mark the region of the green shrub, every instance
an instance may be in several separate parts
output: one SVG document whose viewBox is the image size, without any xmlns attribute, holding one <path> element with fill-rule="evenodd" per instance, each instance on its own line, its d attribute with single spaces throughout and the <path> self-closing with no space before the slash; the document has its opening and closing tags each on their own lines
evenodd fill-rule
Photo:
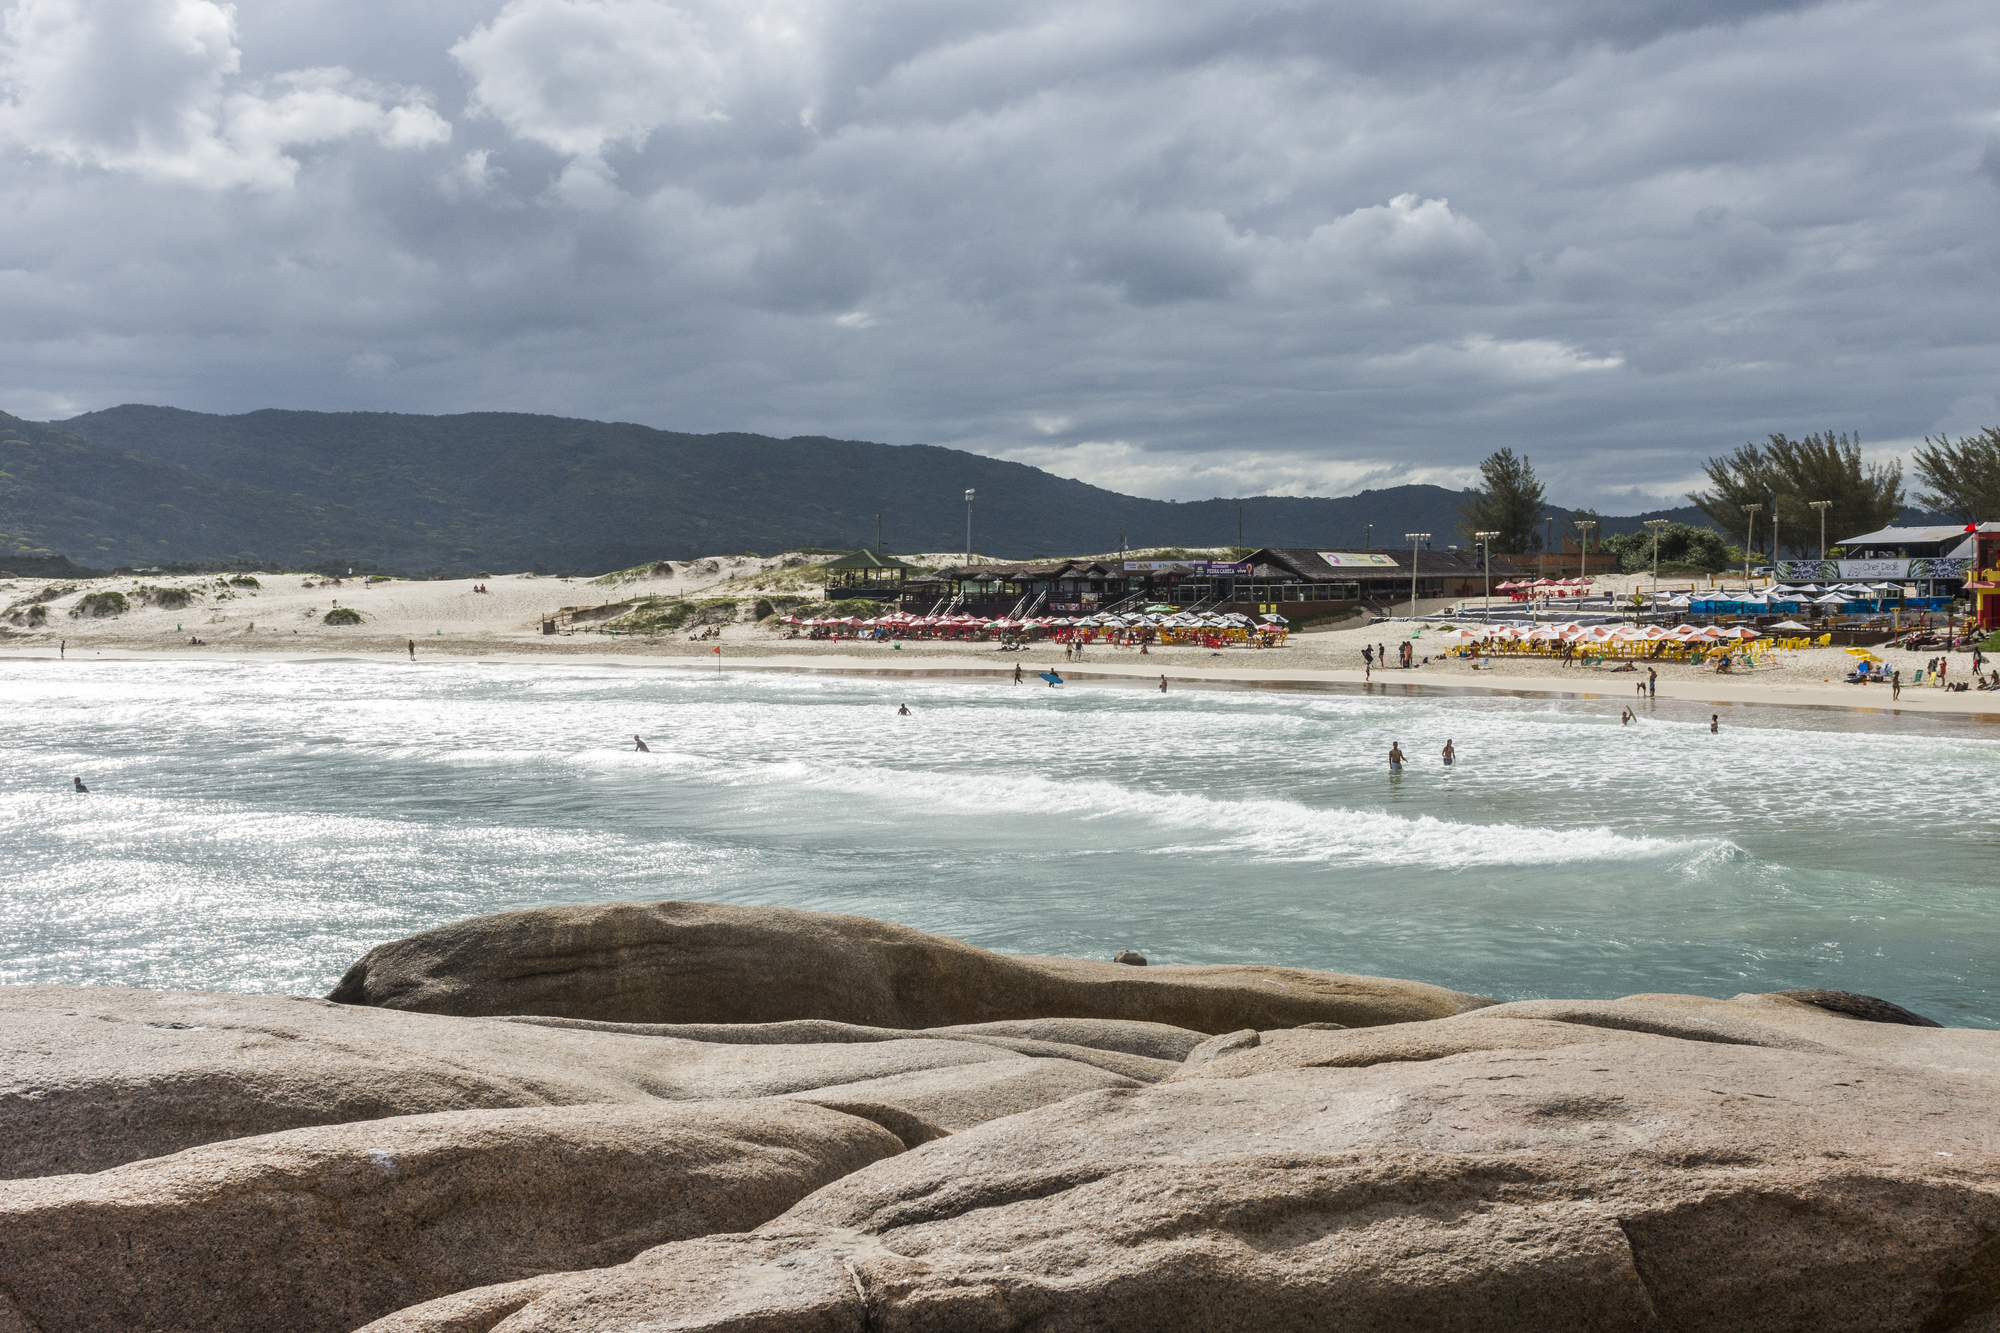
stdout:
<svg viewBox="0 0 2000 1333">
<path fill-rule="evenodd" d="M 122 593 L 108 590 L 86 594 L 69 614 L 74 617 L 100 618 L 125 613 L 130 609 L 130 604 Z"/>
<path fill-rule="evenodd" d="M 260 581 L 252 575 L 233 575 L 228 581 L 231 586 L 246 588 L 261 588 Z"/>
<path fill-rule="evenodd" d="M 322 619 L 323 624 L 335 626 L 346 625 L 357 625 L 362 623 L 363 618 L 360 612 L 353 608 L 342 607 L 329 610 Z"/>
<path fill-rule="evenodd" d="M 49 584 L 24 600 L 30 604 L 52 601 L 76 591 L 79 585 L 73 583 Z"/>
<path fill-rule="evenodd" d="M 149 585 L 143 585 L 135 589 L 135 594 L 146 602 L 167 609 L 183 609 L 190 605 L 195 595 L 192 590 L 182 587 L 164 587 Z"/>
<path fill-rule="evenodd" d="M 2000 629 L 1991 634 L 1980 646 L 1982 652 L 1988 655 L 2000 655 Z"/>
<path fill-rule="evenodd" d="M 780 616 L 789 610 L 796 610 L 814 598 L 807 596 L 760 596 L 750 610 L 750 618 L 757 620 L 767 620 L 772 616 Z"/>
<path fill-rule="evenodd" d="M 734 599 L 706 599 L 691 601 L 679 599 L 649 598 L 643 600 L 632 610 L 606 623 L 605 629 L 625 633 L 659 633 L 712 624 L 733 622 L 740 604 Z"/>
</svg>

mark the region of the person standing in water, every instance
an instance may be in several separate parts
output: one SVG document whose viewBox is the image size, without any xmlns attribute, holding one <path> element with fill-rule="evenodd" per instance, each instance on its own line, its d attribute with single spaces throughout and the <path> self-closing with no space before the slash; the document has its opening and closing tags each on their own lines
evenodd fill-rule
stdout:
<svg viewBox="0 0 2000 1333">
<path fill-rule="evenodd" d="M 413 663 L 415 655 L 415 646 L 414 639 L 408 640 L 408 650 L 410 659 Z"/>
<path fill-rule="evenodd" d="M 1163 693 L 1168 691 L 1167 677 L 1163 674 L 1160 678 L 1159 687 L 1159 691 Z"/>
<path fill-rule="evenodd" d="M 911 714 L 907 706 L 907 703 L 903 703 L 898 710 L 898 716 L 910 716 Z"/>
<path fill-rule="evenodd" d="M 641 737 L 635 734 L 634 737 L 636 752 L 650 752 L 649 748 Z"/>
<path fill-rule="evenodd" d="M 1655 668 L 1648 667 L 1647 696 L 1649 701 L 1656 697 L 1657 685 L 1657 672 Z"/>
<path fill-rule="evenodd" d="M 1022 683 L 1023 675 L 1023 668 L 1021 664 L 1017 662 L 1013 678 L 1013 684 L 1017 686 Z"/>
<path fill-rule="evenodd" d="M 1405 757 L 1399 746 L 1399 742 L 1392 741 L 1392 746 L 1388 756 L 1391 773 L 1401 773 Z"/>
<path fill-rule="evenodd" d="M 1713 735 L 1719 733 L 1719 715 L 1712 714 L 1711 719 L 1710 730 Z"/>
<path fill-rule="evenodd" d="M 88 794 L 90 789 L 81 781 L 80 776 L 73 776 L 74 791 L 78 793 Z"/>
<path fill-rule="evenodd" d="M 1442 751 L 1442 758 L 1444 766 L 1451 767 L 1455 764 L 1455 747 L 1452 740 L 1448 739 Z"/>
</svg>

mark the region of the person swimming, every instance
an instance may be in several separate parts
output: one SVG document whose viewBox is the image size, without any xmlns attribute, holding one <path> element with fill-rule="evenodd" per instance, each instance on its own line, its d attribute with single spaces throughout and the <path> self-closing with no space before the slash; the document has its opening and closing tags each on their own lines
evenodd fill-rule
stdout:
<svg viewBox="0 0 2000 1333">
<path fill-rule="evenodd" d="M 1392 741 L 1392 746 L 1388 756 L 1391 773 L 1400 773 L 1404 763 L 1405 757 L 1399 746 L 1399 742 Z"/>
<path fill-rule="evenodd" d="M 73 776 L 74 791 L 78 793 L 88 794 L 90 789 L 86 785 L 82 783 L 80 776 Z"/>
<path fill-rule="evenodd" d="M 635 734 L 634 737 L 636 752 L 650 752 L 649 748 L 640 736 Z"/>
<path fill-rule="evenodd" d="M 903 703 L 897 711 L 899 716 L 907 716 L 911 715 L 906 703 Z"/>
</svg>

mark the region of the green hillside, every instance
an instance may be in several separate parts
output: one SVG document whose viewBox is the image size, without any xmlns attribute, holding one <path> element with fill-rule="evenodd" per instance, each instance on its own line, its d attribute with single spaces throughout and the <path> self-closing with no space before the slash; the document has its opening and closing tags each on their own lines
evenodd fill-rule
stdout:
<svg viewBox="0 0 2000 1333">
<path fill-rule="evenodd" d="M 964 490 L 977 489 L 973 544 L 983 553 L 1013 557 L 1109 550 L 1119 546 L 1229 546 L 1241 538 L 1250 545 L 1351 545 L 1400 543 L 1403 531 L 1429 530 L 1438 546 L 1452 542 L 1460 494 L 1435 486 L 1404 486 L 1339 498 L 1260 497 L 1176 503 L 1126 496 L 1018 464 L 939 447 L 745 434 L 690 435 L 634 425 L 508 413 L 433 416 L 264 410 L 231 417 L 131 404 L 46 425 L 0 418 L 0 551 L 66 556 L 93 567 L 223 559 L 302 566 L 364 564 L 415 572 L 467 573 L 483 569 L 603 570 L 656 558 L 874 543 L 878 512 L 892 550 L 954 550 L 964 545 Z M 1604 534 L 1638 523 L 1607 520 Z"/>
</svg>

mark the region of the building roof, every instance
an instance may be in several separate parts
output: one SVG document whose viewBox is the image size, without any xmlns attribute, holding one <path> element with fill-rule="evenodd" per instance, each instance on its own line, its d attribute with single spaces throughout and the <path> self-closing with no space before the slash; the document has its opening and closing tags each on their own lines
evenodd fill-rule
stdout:
<svg viewBox="0 0 2000 1333">
<path fill-rule="evenodd" d="M 1329 548 L 1263 548 L 1249 557 L 1253 569 L 1266 565 L 1310 582 L 1351 581 L 1410 575 L 1413 554 L 1418 576 L 1454 575 L 1477 576 L 1485 567 L 1476 549 L 1424 549 L 1416 551 L 1389 549 L 1358 550 Z M 1511 561 L 1497 554 L 1492 565 L 1496 574 L 1515 572 Z"/>
<path fill-rule="evenodd" d="M 1954 546 L 1970 537 L 1965 524 L 1902 527 L 1889 526 L 1874 532 L 1842 539 L 1838 544 L 1845 547 L 1903 547 L 1933 545 L 1943 548 Z M 1977 526 L 1980 533 L 2000 532 L 2000 522 L 1986 522 Z"/>
<path fill-rule="evenodd" d="M 910 570 L 918 568 L 893 557 L 870 551 L 865 548 L 823 563 L 819 568 L 825 570 L 872 570 L 876 569 L 899 570 Z"/>
</svg>

